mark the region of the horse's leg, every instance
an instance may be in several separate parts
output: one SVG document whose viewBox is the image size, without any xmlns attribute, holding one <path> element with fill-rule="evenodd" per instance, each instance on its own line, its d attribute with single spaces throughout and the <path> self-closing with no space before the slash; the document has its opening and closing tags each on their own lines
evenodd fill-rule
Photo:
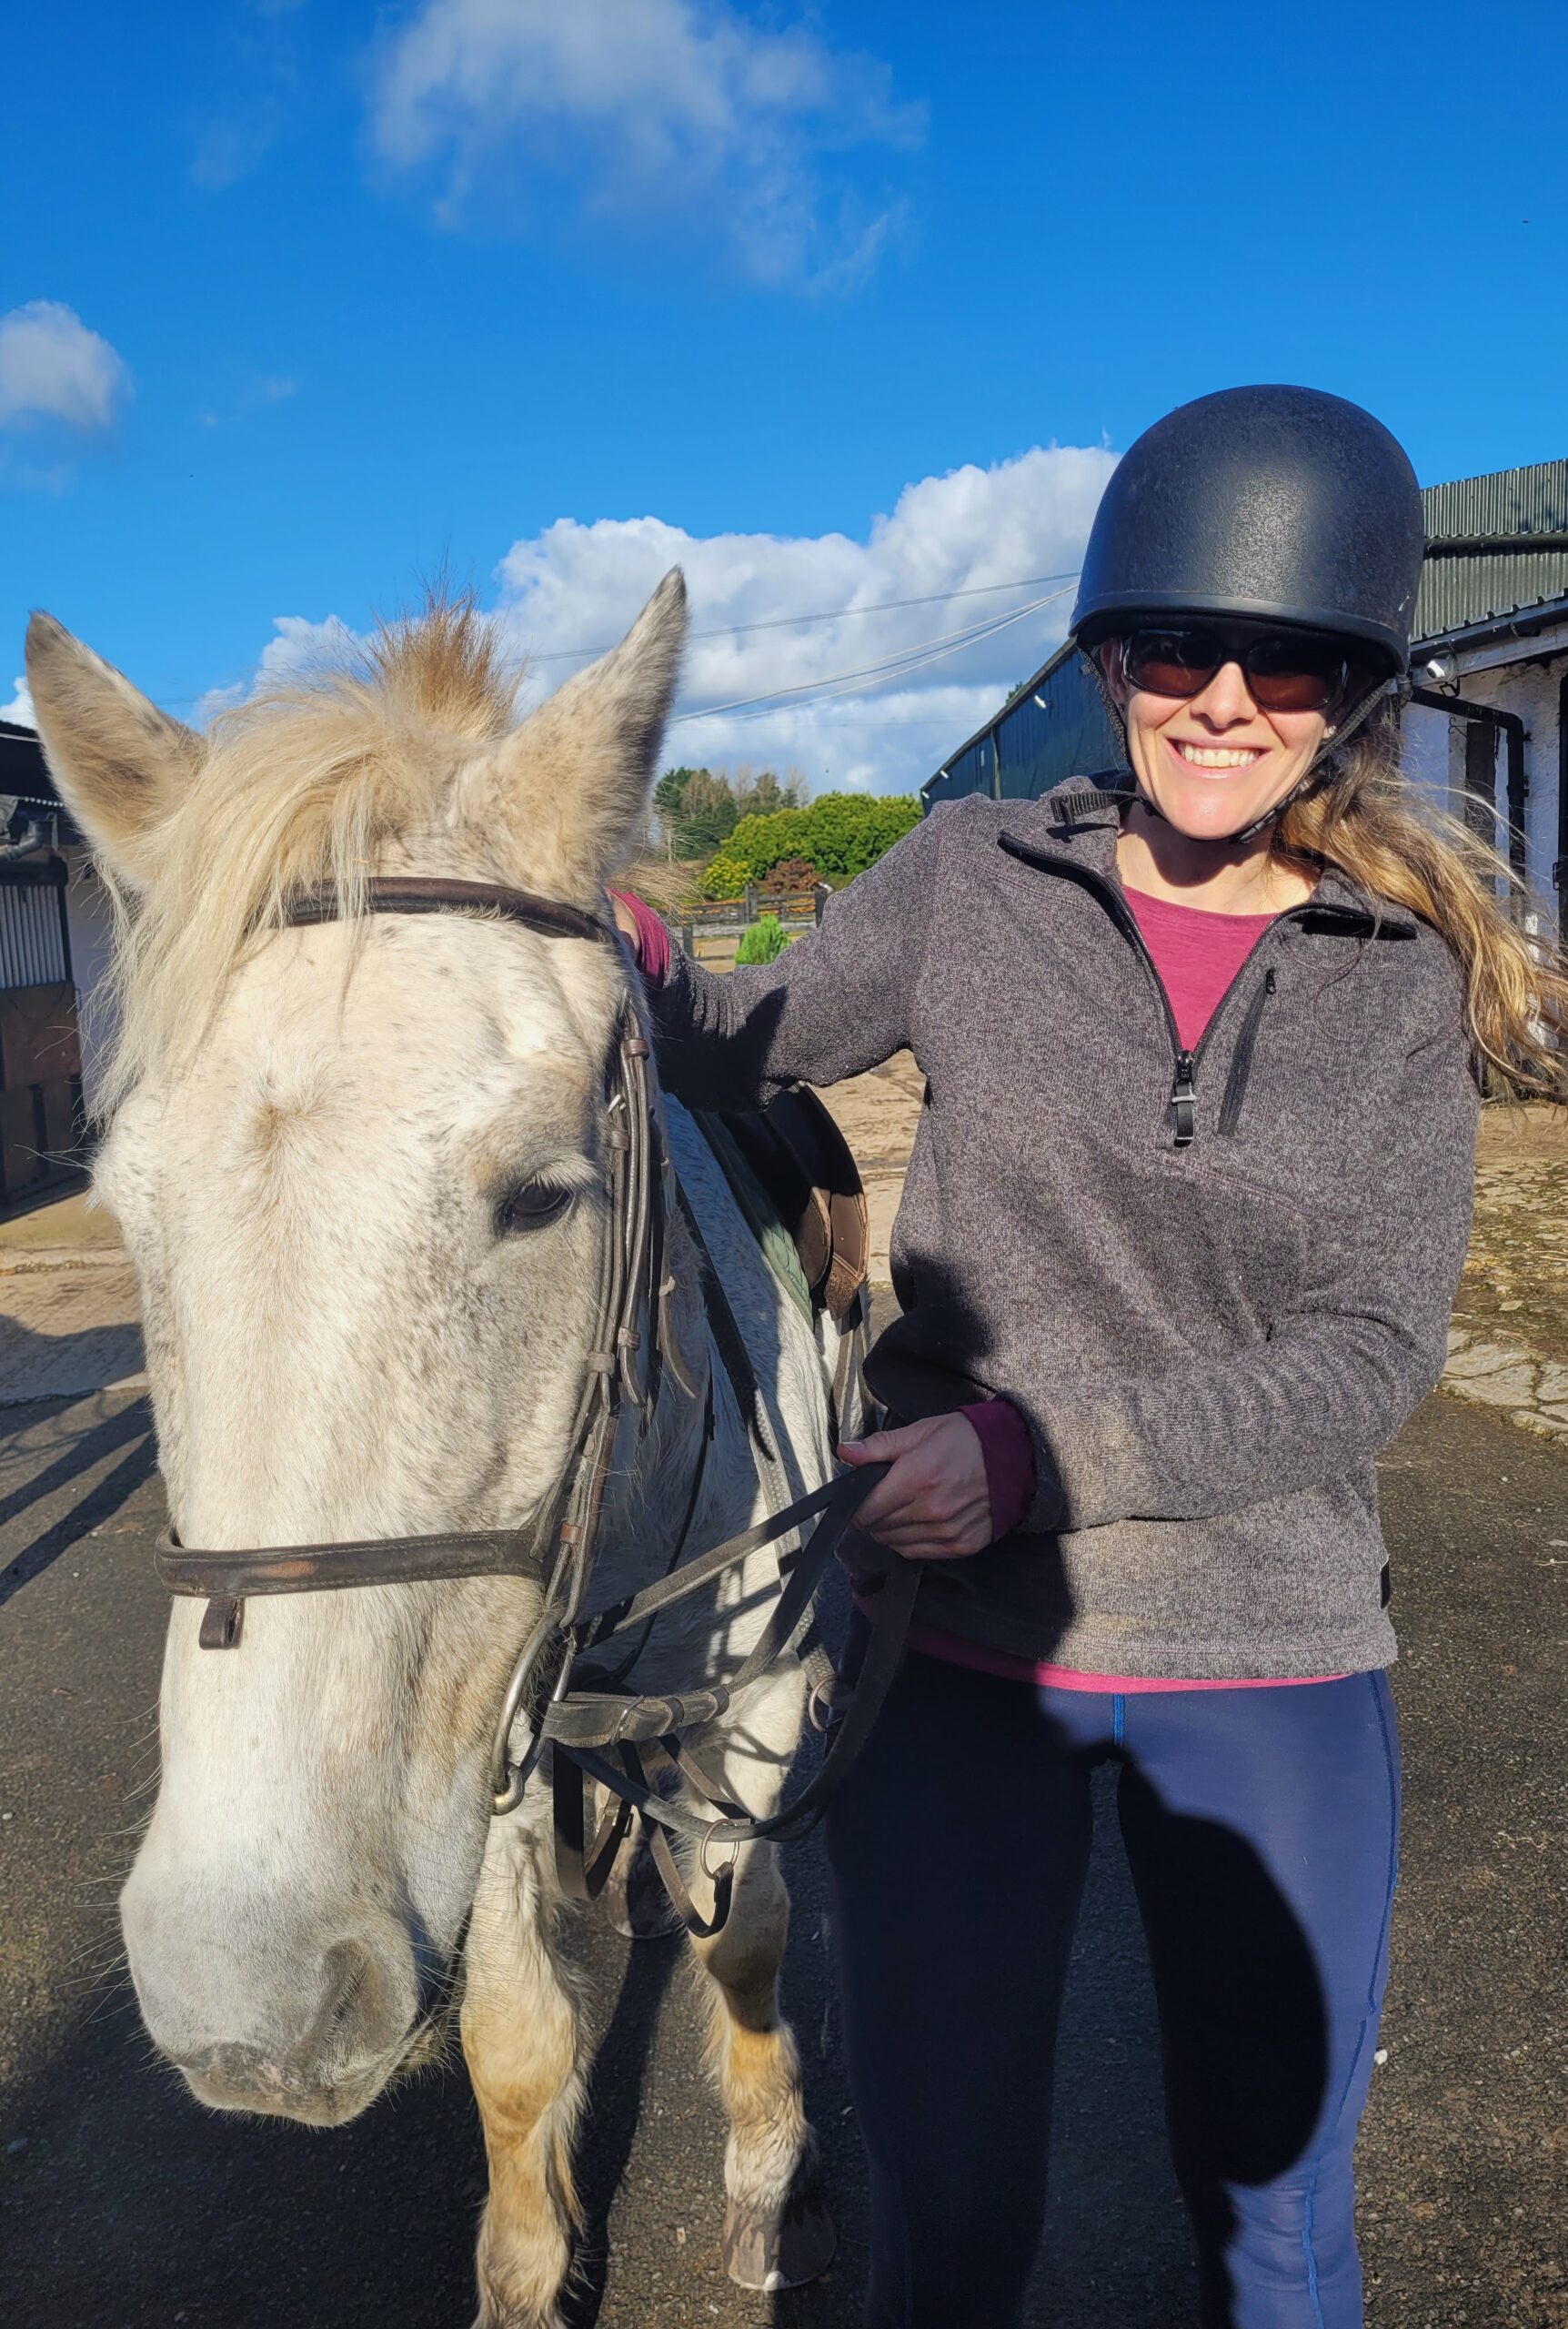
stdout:
<svg viewBox="0 0 1568 2329">
<path fill-rule="evenodd" d="M 779 1976 L 788 1934 L 789 1904 L 776 1845 L 744 1846 L 737 1858 L 729 1920 L 716 1936 L 692 1942 L 699 1961 L 712 1981 L 712 2057 L 729 2123 L 725 2168 L 727 2200 L 722 2250 L 729 2276 L 744 2286 L 770 2290 L 798 2285 L 820 2274 L 834 2253 L 835 2233 L 822 2192 L 815 2139 L 805 2112 L 798 2049 L 779 2002 Z M 705 1767 L 761 1817 L 777 1803 L 799 1729 L 801 1693 L 793 1676 L 764 1699 L 750 1700 L 735 1731 L 709 1733 L 699 1751 Z M 687 1881 L 705 1913 L 712 1905 L 712 1882 L 683 1854 Z"/>
<path fill-rule="evenodd" d="M 583 2097 L 586 2055 L 576 2007 L 554 1948 L 555 1898 L 542 1873 L 544 1857 L 538 1840 L 509 1823 L 494 1830 L 477 1891 L 467 1947 L 461 2024 L 464 2052 L 483 2123 L 490 2184 L 477 2251 L 480 2304 L 475 2329 L 558 2329 L 558 2297 L 567 2274 L 578 2217 L 571 2148 Z"/>
</svg>

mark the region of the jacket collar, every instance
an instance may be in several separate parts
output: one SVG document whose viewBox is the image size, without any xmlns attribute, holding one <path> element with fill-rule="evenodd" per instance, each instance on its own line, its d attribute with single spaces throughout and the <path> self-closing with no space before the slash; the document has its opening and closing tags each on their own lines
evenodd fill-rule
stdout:
<svg viewBox="0 0 1568 2329">
<path fill-rule="evenodd" d="M 1117 879 L 1116 847 L 1125 810 L 1138 796 L 1131 785 L 1091 778 L 1070 780 L 1033 802 L 1017 803 L 1016 813 L 998 835 L 999 845 L 1011 855 L 1048 870 L 1086 873 L 1112 882 Z M 1293 912 L 1314 924 L 1376 936 L 1414 938 L 1419 927 L 1412 916 L 1362 889 L 1335 866 L 1324 865 L 1312 901 Z"/>
</svg>

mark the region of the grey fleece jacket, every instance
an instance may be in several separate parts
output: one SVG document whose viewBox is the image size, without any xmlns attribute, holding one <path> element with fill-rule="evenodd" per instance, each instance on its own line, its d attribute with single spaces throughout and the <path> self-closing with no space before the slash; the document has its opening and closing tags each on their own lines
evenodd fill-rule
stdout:
<svg viewBox="0 0 1568 2329">
<path fill-rule="evenodd" d="M 821 927 L 773 964 L 716 979 L 678 954 L 653 1010 L 665 1082 L 691 1105 L 745 1109 L 793 1081 L 829 1084 L 910 1047 L 927 1079 L 926 1099 L 891 1243 L 892 1277 L 903 1314 L 879 1340 L 868 1370 L 877 1394 L 906 1418 L 1001 1394 L 1020 1408 L 1033 1437 L 1037 1492 L 1020 1529 L 969 1561 L 930 1565 L 920 1589 L 923 1618 L 977 1642 L 1093 1671 L 1222 1679 L 1370 1669 L 1394 1657 L 1373 1458 L 1438 1377 L 1470 1217 L 1477 1105 L 1457 963 L 1434 930 L 1327 871 L 1312 901 L 1272 923 L 1220 1005 L 1195 1054 L 1185 1054 L 1115 872 L 1122 799 L 1079 781 L 1030 804 L 965 799 L 928 820 L 829 904 Z"/>
</svg>

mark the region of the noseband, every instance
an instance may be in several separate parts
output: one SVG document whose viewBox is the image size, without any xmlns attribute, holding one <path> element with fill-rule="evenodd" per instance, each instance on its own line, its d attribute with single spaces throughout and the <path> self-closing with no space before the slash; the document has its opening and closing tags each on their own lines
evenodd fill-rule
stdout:
<svg viewBox="0 0 1568 2329">
<path fill-rule="evenodd" d="M 601 1251 L 594 1317 L 570 1440 L 554 1491 L 528 1527 L 218 1551 L 185 1547 L 172 1528 L 158 1539 L 156 1571 L 173 1594 L 206 1599 L 198 1638 L 205 1650 L 238 1649 L 247 1599 L 277 1595 L 511 1575 L 544 1586 L 542 1614 L 515 1661 L 492 1735 L 490 1781 L 496 1814 L 514 1810 L 547 1743 L 555 1743 L 558 1852 L 568 1890 L 589 1897 L 601 1887 L 633 1810 L 639 1810 L 666 1883 L 692 1930 L 718 1930 L 728 1904 L 728 1869 L 720 1870 L 713 1920 L 699 1921 L 669 1855 L 666 1830 L 727 1844 L 805 1830 L 849 1767 L 898 1667 L 918 1574 L 898 1561 L 879 1595 L 852 1709 L 839 1727 L 834 1751 L 792 1804 L 769 1820 L 752 1820 L 709 1782 L 679 1740 L 682 1729 L 712 1720 L 799 1641 L 820 1578 L 884 1467 L 868 1467 L 827 1484 L 766 1521 L 689 1562 L 681 1558 L 700 1497 L 701 1458 L 669 1573 L 625 1602 L 588 1608 L 606 1485 L 619 1420 L 629 1408 L 647 1429 L 666 1369 L 691 1398 L 667 1316 L 674 1282 L 664 1271 L 669 1160 L 648 1066 L 651 1050 L 630 982 L 622 999 L 605 1075 L 610 1221 Z M 731 1682 L 674 1697 L 638 1699 L 620 1689 L 631 1659 L 593 1689 L 568 1691 L 578 1652 L 647 1627 L 658 1614 L 819 1514 L 822 1519 L 803 1549 L 780 1560 L 783 1588 L 759 1639 Z M 619 948 L 612 923 L 570 905 L 512 888 L 461 880 L 381 877 L 366 883 L 358 909 L 375 914 L 460 913 L 514 923 L 540 935 Z M 298 895 L 278 927 L 307 927 L 343 920 L 348 911 L 333 884 Z M 582 1836 L 582 1775 L 609 1788 L 619 1803 L 588 1846 Z M 723 1816 L 703 1820 L 660 1795 L 657 1780 L 673 1769 Z M 821 1651 L 805 1659 L 816 1699 L 827 1702 L 835 1679 Z M 521 1759 L 511 1759 L 510 1733 L 525 1711 L 533 1733 Z M 712 1379 L 702 1451 L 712 1435 Z M 562 1791 L 567 1759 L 578 1768 Z"/>
</svg>

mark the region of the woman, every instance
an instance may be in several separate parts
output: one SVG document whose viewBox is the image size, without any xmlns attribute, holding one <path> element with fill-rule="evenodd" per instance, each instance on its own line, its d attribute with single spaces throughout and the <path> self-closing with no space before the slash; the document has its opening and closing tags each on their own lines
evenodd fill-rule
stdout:
<svg viewBox="0 0 1568 2329">
<path fill-rule="evenodd" d="M 827 1084 L 910 1047 L 929 1082 L 891 1253 L 900 1308 L 868 1368 L 897 1426 L 841 1451 L 847 1462 L 892 1461 L 861 1513 L 865 1532 L 924 1568 L 912 1652 L 829 1826 L 849 2063 L 873 2173 L 870 2324 L 880 2329 L 1001 2329 L 1016 2322 L 1042 2220 L 1055 2024 L 1090 1844 L 1090 1767 L 1109 1758 L 1158 1992 L 1172 2151 L 1200 2245 L 1202 2322 L 1244 2329 L 1348 2329 L 1362 2321 L 1351 2156 L 1373 2062 L 1397 1856 L 1398 1756 L 1385 1669 L 1395 1654 L 1373 1460 L 1437 1377 L 1469 1221 L 1480 1066 L 1528 1088 L 1551 1079 L 1565 990 L 1494 902 L 1497 864 L 1457 827 L 1418 818 L 1401 791 L 1390 738 L 1423 547 L 1420 491 L 1403 451 L 1367 413 L 1316 392 L 1261 387 L 1204 398 L 1160 421 L 1123 458 L 1095 518 L 1073 627 L 1125 731 L 1132 785 L 1081 779 L 1031 804 L 968 798 L 928 821 L 832 903 L 821 928 L 773 965 L 717 980 L 668 952 L 639 914 L 665 1080 L 694 1104 L 745 1105 L 795 1079 Z"/>
</svg>

